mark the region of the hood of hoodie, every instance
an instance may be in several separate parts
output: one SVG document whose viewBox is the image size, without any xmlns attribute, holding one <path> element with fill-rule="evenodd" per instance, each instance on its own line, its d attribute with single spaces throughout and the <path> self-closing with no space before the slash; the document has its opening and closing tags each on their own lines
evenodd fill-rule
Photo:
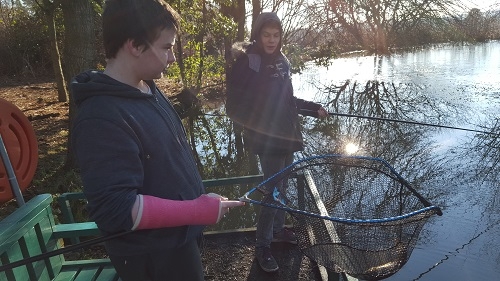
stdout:
<svg viewBox="0 0 500 281">
<path fill-rule="evenodd" d="M 233 44 L 231 51 L 232 59 L 236 60 L 243 55 L 247 55 L 249 58 L 249 67 L 257 72 L 259 71 L 260 65 L 262 60 L 269 62 L 278 59 L 282 57 L 288 64 L 288 61 L 284 55 L 281 51 L 282 43 L 282 39 L 283 33 L 281 21 L 275 12 L 263 12 L 258 16 L 253 25 L 251 33 L 250 42 L 237 42 Z M 269 22 L 275 22 L 279 24 L 280 28 L 280 41 L 278 45 L 277 49 L 275 53 L 271 55 L 265 54 L 265 53 L 260 45 L 259 40 L 260 32 L 265 24 Z"/>
<path fill-rule="evenodd" d="M 90 97 L 107 95 L 108 96 L 117 96 L 131 98 L 143 98 L 150 97 L 152 93 L 144 93 L 136 88 L 118 81 L 99 71 L 92 70 L 81 73 L 73 78 L 71 82 L 71 90 L 76 105 L 78 105 Z M 148 86 L 153 90 L 154 85 L 148 82 Z"/>
<path fill-rule="evenodd" d="M 274 22 L 279 24 L 280 32 L 280 41 L 278 45 L 277 49 L 275 53 L 278 54 L 281 52 L 283 32 L 281 20 L 279 18 L 276 13 L 272 12 L 263 12 L 258 16 L 253 24 L 253 26 L 251 32 L 250 41 L 253 42 L 257 42 L 257 45 L 260 45 L 260 33 L 264 25 L 269 22 Z"/>
</svg>

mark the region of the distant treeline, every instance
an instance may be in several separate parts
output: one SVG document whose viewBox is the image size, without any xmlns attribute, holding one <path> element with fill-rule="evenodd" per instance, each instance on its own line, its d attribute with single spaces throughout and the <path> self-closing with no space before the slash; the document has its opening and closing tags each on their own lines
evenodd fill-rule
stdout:
<svg viewBox="0 0 500 281">
<path fill-rule="evenodd" d="M 178 50 L 179 63 L 169 74 L 189 86 L 201 86 L 204 79 L 223 80 L 232 43 L 248 38 L 250 22 L 261 11 L 275 10 L 282 17 L 284 25 L 284 50 L 292 61 L 295 71 L 301 71 L 305 62 L 313 60 L 321 64 L 343 52 L 362 50 L 382 54 L 390 54 L 394 48 L 406 48 L 444 42 L 478 42 L 500 39 L 500 10 L 483 11 L 476 9 L 464 10 L 460 1 L 442 0 L 431 1 L 419 0 L 369 1 L 379 4 L 363 5 L 366 1 L 356 0 L 352 1 L 317 0 L 259 1 L 253 0 L 251 8 L 245 0 L 230 1 L 226 0 L 210 1 L 204 0 L 168 1 L 179 11 L 183 18 L 183 34 L 179 41 L 182 45 Z M 76 61 L 68 50 L 86 40 L 77 40 L 76 28 L 69 25 L 69 19 L 84 27 L 93 28 L 91 41 L 93 50 L 78 68 L 98 68 L 104 66 L 100 37 L 100 16 L 104 0 L 54 0 L 18 1 L 0 0 L 0 77 L 53 75 L 54 64 L 60 62 L 63 71 Z M 88 4 L 91 8 L 90 13 L 73 12 L 78 3 Z M 262 3 L 272 2 L 271 6 Z"/>
</svg>

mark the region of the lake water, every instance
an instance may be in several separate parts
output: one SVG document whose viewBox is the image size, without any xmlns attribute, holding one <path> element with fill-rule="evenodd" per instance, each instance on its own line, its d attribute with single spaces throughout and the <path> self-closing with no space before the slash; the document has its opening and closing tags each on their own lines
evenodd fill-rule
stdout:
<svg viewBox="0 0 500 281">
<path fill-rule="evenodd" d="M 333 115 L 324 121 L 307 117 L 303 119 L 306 150 L 297 154 L 297 158 L 330 153 L 346 153 L 346 146 L 358 147 L 354 154 L 381 158 L 387 161 L 427 199 L 442 209 L 443 216 L 432 217 L 425 226 L 407 264 L 397 273 L 385 280 L 497 280 L 500 273 L 500 135 L 500 42 L 495 41 L 476 45 L 439 45 L 415 51 L 398 53 L 389 57 L 357 56 L 335 59 L 328 68 L 311 65 L 301 74 L 292 76 L 297 97 L 322 103 L 330 112 L 380 117 L 395 120 L 403 120 L 477 130 L 485 133 L 438 127 Z M 216 167 L 206 173 L 218 177 L 253 174 L 249 165 L 239 165 L 234 158 L 234 145 L 226 130 L 211 133 L 218 136 L 216 145 L 205 137 L 197 146 L 205 167 Z M 226 229 L 254 226 L 256 206 L 247 206 L 233 213 L 216 227 Z M 241 196 L 250 186 L 238 186 L 231 190 L 211 189 L 234 199 Z M 228 129 L 227 118 L 218 116 L 206 120 L 215 127 Z"/>
<path fill-rule="evenodd" d="M 397 273 L 386 280 L 497 280 L 500 275 L 500 175 L 500 136 L 449 129 L 438 129 L 428 126 L 418 126 L 388 122 L 351 120 L 356 118 L 339 117 L 345 125 L 335 143 L 353 141 L 360 145 L 361 154 L 386 158 L 406 178 L 420 187 L 420 191 L 433 203 L 441 207 L 445 215 L 432 218 L 425 227 L 408 263 Z M 490 42 L 485 44 L 460 46 L 444 45 L 422 50 L 385 57 L 366 56 L 336 59 L 328 69 L 309 68 L 304 74 L 294 77 L 295 94 L 302 98 L 330 103 L 332 98 L 331 85 L 340 85 L 346 81 L 360 85 L 360 89 L 353 89 L 332 107 L 340 113 L 353 113 L 373 116 L 376 111 L 382 117 L 430 123 L 500 133 L 500 42 Z M 371 101 L 361 93 L 366 83 L 385 83 L 371 94 L 371 98 L 379 99 L 379 103 Z M 382 126 L 381 135 L 361 133 L 368 131 L 374 133 L 373 126 Z M 396 130 L 405 132 L 397 137 Z M 316 136 L 309 142 L 317 143 Z"/>
</svg>

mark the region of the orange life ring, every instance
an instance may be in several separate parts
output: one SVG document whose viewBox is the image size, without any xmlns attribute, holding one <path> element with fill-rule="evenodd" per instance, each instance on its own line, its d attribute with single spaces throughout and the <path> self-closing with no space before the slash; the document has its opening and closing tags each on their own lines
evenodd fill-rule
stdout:
<svg viewBox="0 0 500 281">
<path fill-rule="evenodd" d="M 36 136 L 33 128 L 29 120 L 17 106 L 6 100 L 0 98 L 0 133 L 10 161 L 14 171 L 21 192 L 25 191 L 33 179 L 38 163 L 38 148 Z M 0 203 L 6 202 L 14 198 L 6 168 L 0 158 Z"/>
</svg>

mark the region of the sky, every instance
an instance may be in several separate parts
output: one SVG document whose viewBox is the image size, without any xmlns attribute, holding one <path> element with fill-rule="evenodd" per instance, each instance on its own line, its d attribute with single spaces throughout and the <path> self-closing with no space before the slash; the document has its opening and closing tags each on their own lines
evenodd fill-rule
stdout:
<svg viewBox="0 0 500 281">
<path fill-rule="evenodd" d="M 463 2 L 472 8 L 478 8 L 483 11 L 487 11 L 492 5 L 495 5 L 500 6 L 500 0 L 463 0 Z"/>
</svg>

